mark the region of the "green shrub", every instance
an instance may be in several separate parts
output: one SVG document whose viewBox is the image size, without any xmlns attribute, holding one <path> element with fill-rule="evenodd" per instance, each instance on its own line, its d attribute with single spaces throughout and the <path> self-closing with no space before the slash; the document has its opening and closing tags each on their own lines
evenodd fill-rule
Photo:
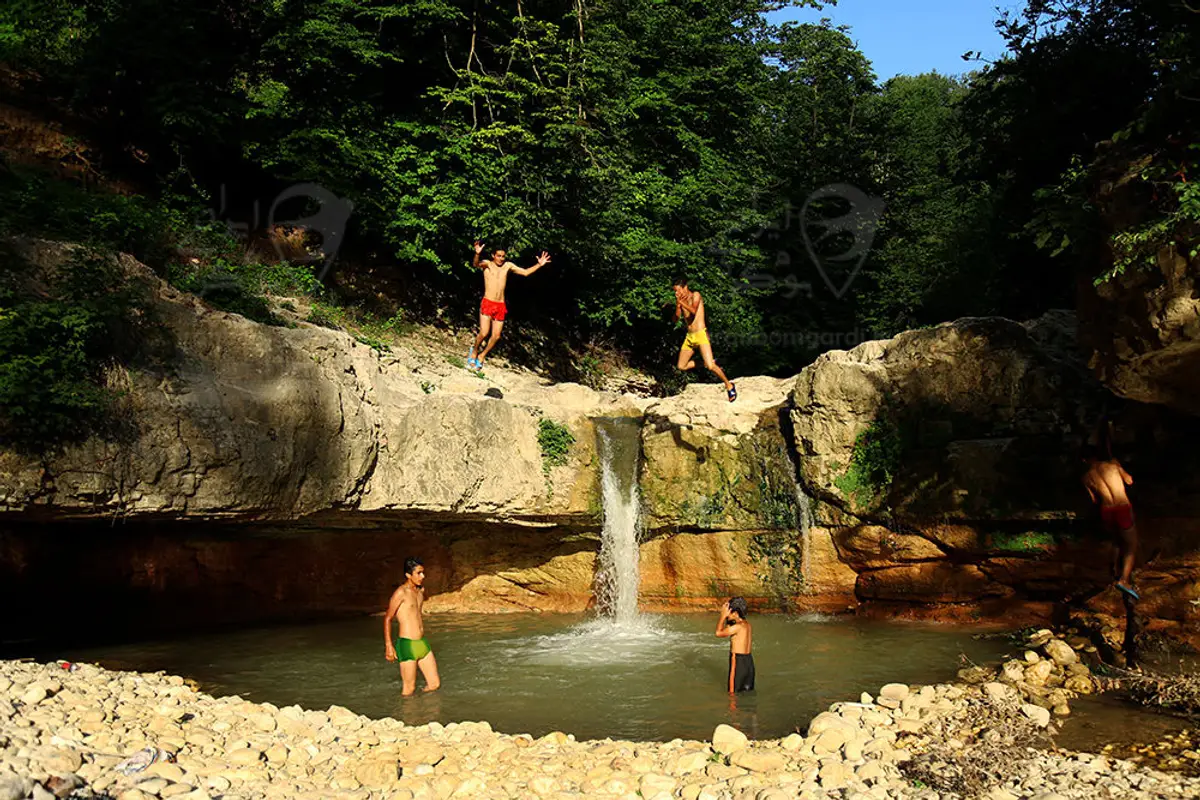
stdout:
<svg viewBox="0 0 1200 800">
<path fill-rule="evenodd" d="M 598 391 L 603 390 L 606 376 L 599 357 L 593 353 L 589 353 L 578 359 L 576 367 L 577 371 L 577 381 L 582 385 Z"/>
<path fill-rule="evenodd" d="M 196 224 L 206 213 L 193 202 L 177 197 L 168 202 L 135 195 L 124 195 L 100 189 L 89 189 L 39 169 L 15 166 L 6 172 L 0 171 L 0 235 L 35 237 L 83 243 L 101 251 L 127 252 L 165 277 L 183 251 L 204 263 L 218 258 L 233 259 L 240 257 L 242 247 L 223 224 L 209 220 Z"/>
<path fill-rule="evenodd" d="M 370 313 L 363 313 L 358 320 L 358 327 L 367 335 L 380 339 L 387 337 L 398 337 L 406 335 L 415 329 L 416 325 L 408 320 L 406 314 L 401 310 L 385 320 Z"/>
<path fill-rule="evenodd" d="M 571 446 L 575 443 L 575 438 L 565 426 L 548 419 L 544 418 L 539 421 L 538 442 L 541 451 L 544 471 L 548 473 L 552 467 L 565 465 Z"/>
<path fill-rule="evenodd" d="M 341 322 L 344 318 L 344 314 L 341 309 L 318 302 L 314 302 L 306 319 L 308 323 L 336 330 L 343 330 Z"/>
<path fill-rule="evenodd" d="M 115 394 L 104 386 L 104 370 L 132 355 L 139 338 L 134 330 L 140 299 L 137 288 L 126 281 L 114 259 L 92 251 L 80 251 L 47 276 L 37 276 L 46 283 L 34 287 L 29 279 L 29 266 L 7 253 L 0 253 L 0 441 L 23 451 L 42 451 L 58 443 L 81 440 L 106 428 Z"/>
<path fill-rule="evenodd" d="M 282 263 L 269 264 L 243 261 L 243 246 L 220 222 L 196 222 L 204 214 L 182 202 L 172 203 L 84 188 L 41 171 L 18 168 L 0 177 L 0 235 L 32 236 L 83 243 L 102 251 L 128 252 L 166 278 L 174 287 L 199 295 L 215 307 L 267 324 L 283 325 L 261 296 L 265 294 L 321 295 L 323 289 L 311 266 Z"/>
<path fill-rule="evenodd" d="M 390 346 L 376 338 L 360 333 L 354 334 L 354 338 L 359 342 L 375 350 L 380 353 L 390 352 Z"/>
</svg>

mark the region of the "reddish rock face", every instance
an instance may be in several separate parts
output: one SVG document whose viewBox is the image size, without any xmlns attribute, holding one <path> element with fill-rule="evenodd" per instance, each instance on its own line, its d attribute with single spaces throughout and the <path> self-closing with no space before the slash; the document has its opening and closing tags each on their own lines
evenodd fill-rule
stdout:
<svg viewBox="0 0 1200 800">
<path fill-rule="evenodd" d="M 859 597 L 865 600 L 910 601 L 933 603 L 956 603 L 977 601 L 984 598 L 1012 596 L 1014 592 L 1011 588 L 992 580 L 975 565 L 961 565 L 938 561 L 918 564 L 908 564 L 860 573 L 857 590 Z"/>
<path fill-rule="evenodd" d="M 403 563 L 410 556 L 420 556 L 426 565 L 428 612 L 583 612 L 593 605 L 598 533 L 552 526 L 541 528 L 485 522 L 438 524 L 428 521 L 355 517 L 323 519 L 321 526 L 222 526 L 178 523 L 109 525 L 85 522 L 9 526 L 0 530 L 0 600 L 3 641 L 60 637 L 62 620 L 86 616 L 78 638 L 110 639 L 159 631 L 190 632 L 203 627 L 382 613 L 392 590 L 404 580 Z M 646 611 L 711 611 L 732 595 L 743 595 L 756 610 L 805 609 L 840 612 L 853 602 L 854 573 L 837 561 L 831 545 L 817 545 L 811 560 L 813 579 L 802 594 L 782 596 L 763 583 L 762 566 L 750 554 L 753 531 L 663 535 L 641 545 L 640 606 Z"/>
</svg>

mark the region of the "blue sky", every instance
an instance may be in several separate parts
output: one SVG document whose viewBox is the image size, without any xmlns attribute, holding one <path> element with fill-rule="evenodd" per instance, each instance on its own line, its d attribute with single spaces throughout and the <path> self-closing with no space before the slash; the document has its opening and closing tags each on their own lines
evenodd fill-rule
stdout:
<svg viewBox="0 0 1200 800">
<path fill-rule="evenodd" d="M 1003 42 L 993 27 L 997 8 L 1014 9 L 1025 5 L 1017 0 L 839 0 L 836 6 L 828 5 L 821 11 L 810 9 L 788 9 L 769 15 L 770 21 L 777 23 L 789 20 L 818 23 L 822 17 L 829 17 L 834 24 L 850 26 L 849 35 L 873 65 L 878 79 L 882 82 L 898 74 L 918 74 L 935 70 L 943 74 L 957 75 L 980 66 L 962 60 L 960 55 L 969 50 L 981 50 L 984 58 L 994 59 L 1003 53 Z"/>
</svg>

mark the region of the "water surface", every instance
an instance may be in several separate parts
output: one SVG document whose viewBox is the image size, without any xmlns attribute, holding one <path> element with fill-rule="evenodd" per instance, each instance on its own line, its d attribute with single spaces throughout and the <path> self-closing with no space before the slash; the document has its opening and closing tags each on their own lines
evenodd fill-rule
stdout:
<svg viewBox="0 0 1200 800">
<path fill-rule="evenodd" d="M 380 617 L 301 626 L 284 626 L 98 648 L 60 651 L 42 655 L 98 663 L 114 669 L 161 670 L 194 678 L 210 693 L 319 710 L 338 704 L 372 717 L 391 716 L 411 724 L 487 719 L 497 731 L 540 735 L 558 729 L 583 738 L 623 738 L 643 740 L 708 739 L 717 723 L 731 723 L 757 739 L 786 735 L 837 700 L 856 700 L 863 690 L 874 693 L 886 682 L 928 683 L 952 679 L 964 656 L 979 664 L 1016 651 L 1001 639 L 974 640 L 969 630 L 944 626 L 834 618 L 753 615 L 757 689 L 731 700 L 723 688 L 727 679 L 728 644 L 712 635 L 717 615 L 640 616 L 630 624 L 574 615 L 529 614 L 517 615 L 438 614 L 426 616 L 426 634 L 439 664 L 443 685 L 440 691 L 402 699 L 397 666 L 384 660 Z"/>
</svg>

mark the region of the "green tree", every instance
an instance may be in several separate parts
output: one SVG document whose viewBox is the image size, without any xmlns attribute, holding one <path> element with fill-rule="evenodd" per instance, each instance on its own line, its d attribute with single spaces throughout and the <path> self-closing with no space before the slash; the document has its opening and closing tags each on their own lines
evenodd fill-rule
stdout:
<svg viewBox="0 0 1200 800">
<path fill-rule="evenodd" d="M 959 80 L 934 73 L 912 77 L 902 76 L 889 80 L 871 110 L 878 175 L 887 209 L 867 273 L 870 281 L 860 298 L 860 319 L 877 334 L 888 335 L 962 315 L 991 313 L 996 307 L 996 284 L 1005 268 L 988 255 L 985 243 L 992 198 L 989 185 L 961 174 L 972 144 L 963 127 L 961 107 L 970 90 Z"/>
</svg>

